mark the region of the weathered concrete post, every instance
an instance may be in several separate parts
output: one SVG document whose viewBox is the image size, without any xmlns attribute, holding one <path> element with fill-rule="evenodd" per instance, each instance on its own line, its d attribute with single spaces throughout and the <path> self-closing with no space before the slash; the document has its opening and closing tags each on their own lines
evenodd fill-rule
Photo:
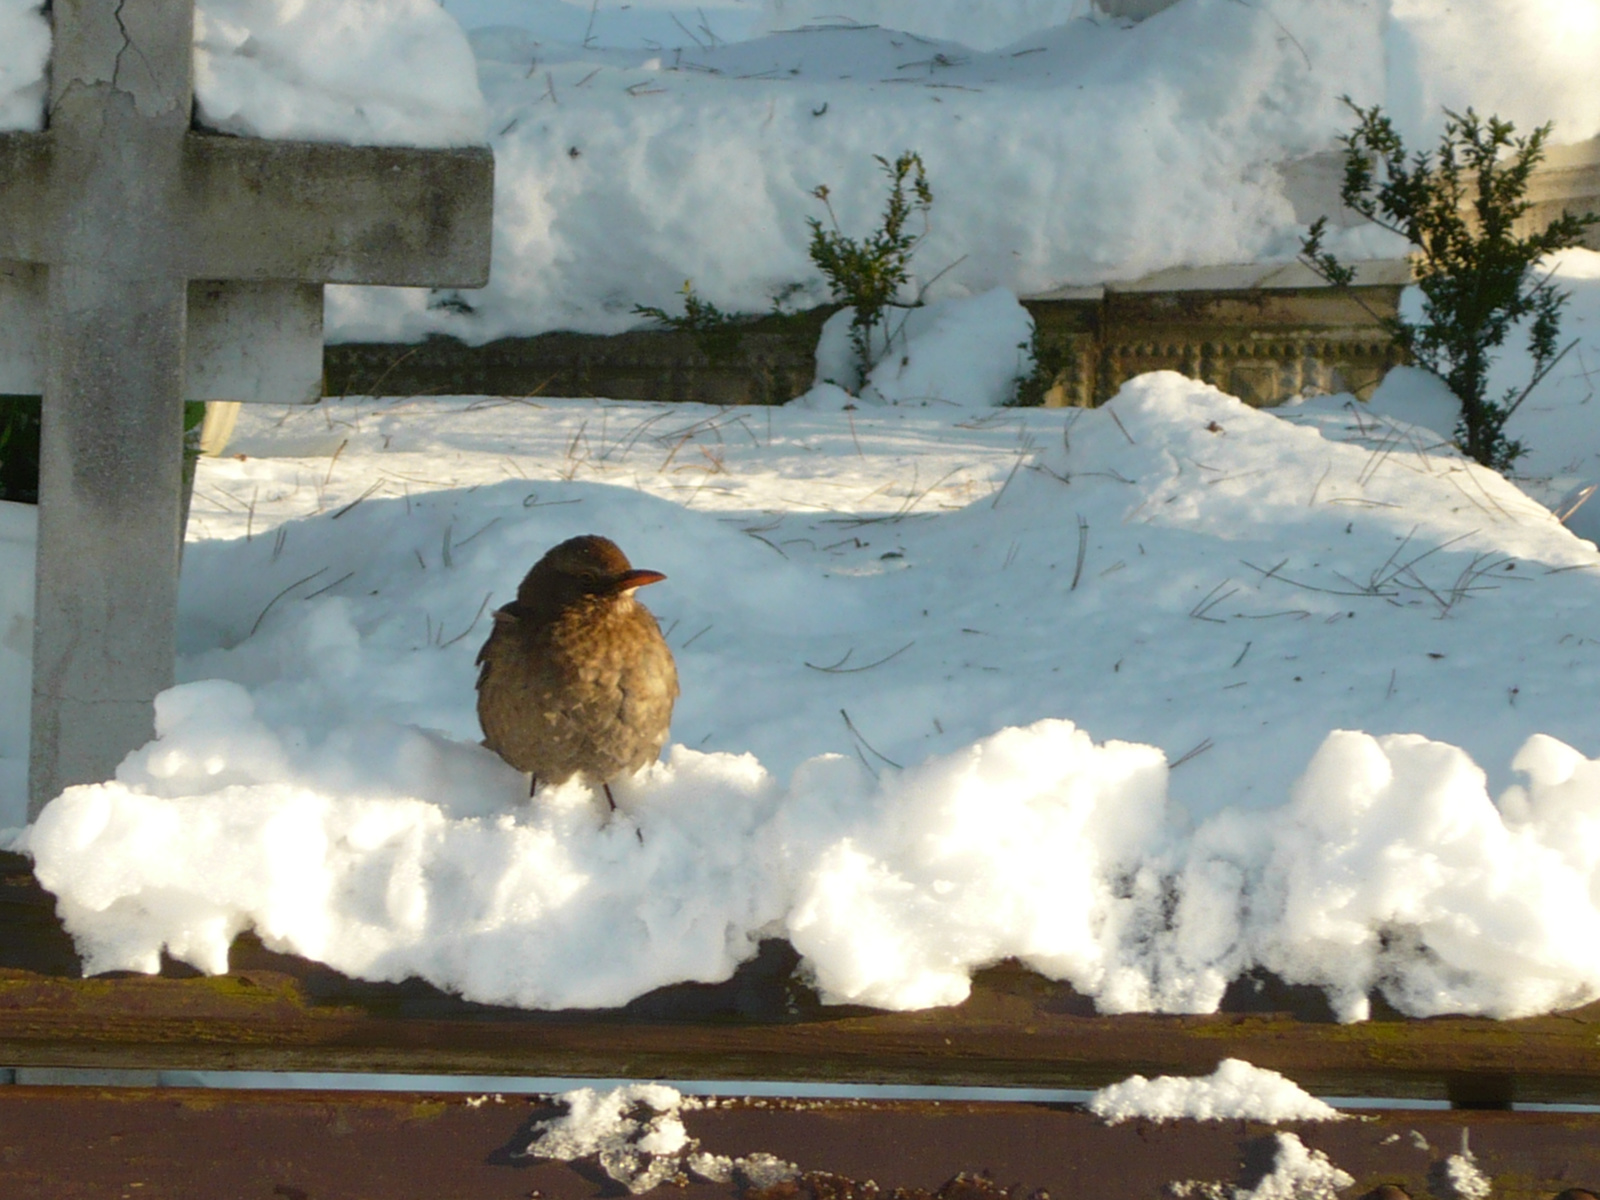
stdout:
<svg viewBox="0 0 1600 1200">
<path fill-rule="evenodd" d="M 70 200 L 55 231 L 56 250 L 48 281 L 45 411 L 41 429 L 40 512 L 33 681 L 31 814 L 63 784 L 108 775 L 121 753 L 149 737 L 152 694 L 172 683 L 175 637 L 186 287 L 169 215 L 178 210 L 183 138 L 189 126 L 192 67 L 192 9 L 185 4 L 97 5 L 69 1 L 56 9 L 50 109 L 57 197 Z"/>
<path fill-rule="evenodd" d="M 191 131 L 193 0 L 55 0 L 49 133 L 0 135 L 0 259 L 45 264 L 48 275 L 30 769 L 30 817 L 65 786 L 109 777 L 124 754 L 152 736 L 152 697 L 173 682 L 187 295 L 190 280 L 277 281 L 288 303 L 305 283 L 337 282 L 472 287 L 487 282 L 493 162 L 487 150 L 433 151 L 253 141 Z"/>
</svg>

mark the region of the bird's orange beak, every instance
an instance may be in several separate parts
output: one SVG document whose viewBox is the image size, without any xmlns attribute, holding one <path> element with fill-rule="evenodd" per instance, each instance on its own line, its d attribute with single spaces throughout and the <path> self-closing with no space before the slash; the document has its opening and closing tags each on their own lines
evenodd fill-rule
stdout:
<svg viewBox="0 0 1600 1200">
<path fill-rule="evenodd" d="M 640 587 L 659 582 L 667 578 L 662 572 L 646 569 L 634 569 L 624 573 L 616 579 L 612 590 L 619 593 L 633 590 Z"/>
</svg>

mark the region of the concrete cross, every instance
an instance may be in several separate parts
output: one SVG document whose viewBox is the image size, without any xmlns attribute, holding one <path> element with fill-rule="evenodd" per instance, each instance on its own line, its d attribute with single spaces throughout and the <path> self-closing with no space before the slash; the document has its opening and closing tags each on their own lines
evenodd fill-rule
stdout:
<svg viewBox="0 0 1600 1200">
<path fill-rule="evenodd" d="M 287 300 L 308 282 L 482 287 L 488 276 L 493 164 L 489 150 L 416 150 L 241 139 L 192 130 L 193 0 L 55 0 L 48 133 L 0 135 L 0 261 L 43 264 L 48 276 L 30 762 L 30 817 L 65 786 L 109 777 L 124 754 L 152 736 L 152 699 L 174 682 L 187 295 L 190 281 L 277 281 Z"/>
</svg>

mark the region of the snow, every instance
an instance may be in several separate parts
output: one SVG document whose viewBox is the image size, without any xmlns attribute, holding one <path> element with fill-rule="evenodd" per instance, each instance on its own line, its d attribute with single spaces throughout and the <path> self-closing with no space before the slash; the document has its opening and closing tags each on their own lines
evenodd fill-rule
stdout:
<svg viewBox="0 0 1600 1200">
<path fill-rule="evenodd" d="M 490 287 L 461 297 L 411 289 L 328 288 L 327 330 L 334 340 L 416 340 L 438 331 L 476 342 L 559 329 L 609 334 L 637 325 L 636 303 L 672 309 L 684 281 L 727 312 L 822 303 L 827 291 L 807 255 L 807 218 L 824 215 L 811 190 L 828 183 L 845 232 L 861 238 L 878 224 L 883 192 L 874 155 L 919 150 L 935 193 L 932 233 L 913 264 L 931 299 L 976 296 L 1002 286 L 1021 296 L 1137 278 L 1165 268 L 1293 259 L 1307 222 L 1337 207 L 1330 186 L 1318 194 L 1294 164 L 1333 149 L 1352 121 L 1338 97 L 1383 104 L 1413 147 L 1431 146 L 1446 106 L 1498 113 L 1525 130 L 1552 119 L 1558 144 L 1600 134 L 1600 105 L 1589 67 L 1600 55 L 1600 0 L 1484 0 L 1467 8 L 1444 0 L 1183 0 L 1141 21 L 1110 17 L 1085 0 L 799 0 L 691 5 L 538 0 L 345 0 L 309 6 L 287 0 L 203 0 L 197 7 L 196 96 L 203 122 L 228 132 L 267 137 L 452 146 L 488 140 L 497 157 L 494 256 Z M 32 0 L 0 0 L 0 129 L 40 127 L 47 28 Z M 1398 239 L 1359 227 L 1336 231 L 1329 245 L 1349 259 L 1398 255 Z"/>
<path fill-rule="evenodd" d="M 602 1091 L 588 1086 L 552 1097 L 567 1110 L 562 1114 L 533 1124 L 537 1136 L 524 1152 L 528 1156 L 569 1162 L 592 1159 L 606 1174 L 636 1195 L 683 1176 L 685 1169 L 710 1182 L 728 1183 L 739 1177 L 756 1187 L 766 1187 L 796 1177 L 799 1168 L 762 1151 L 735 1158 L 703 1152 L 685 1128 L 680 1113 L 717 1104 L 715 1100 L 697 1100 L 663 1084 L 630 1084 Z"/>
<path fill-rule="evenodd" d="M 449 147 L 482 144 L 486 134 L 486 109 L 477 83 L 472 52 L 459 25 L 433 0 L 320 0 L 314 5 L 295 0 L 198 0 L 195 18 L 195 95 L 198 120 L 207 127 L 242 136 L 365 144 Z"/>
<path fill-rule="evenodd" d="M 1018 382 L 1032 373 L 1032 317 L 1007 288 L 996 288 L 977 297 L 940 300 L 918 308 L 887 310 L 871 331 L 870 348 L 876 363 L 863 385 L 849 329 L 856 309 L 843 307 L 825 322 L 817 350 L 817 380 L 836 386 L 796 400 L 805 407 L 837 403 L 840 387 L 853 393 L 846 402 L 889 404 L 930 401 L 1001 406 L 1015 396 Z"/>
<path fill-rule="evenodd" d="M 201 125 L 241 136 L 350 143 L 447 147 L 482 144 L 486 134 L 486 112 L 471 49 L 461 28 L 434 0 L 321 0 L 315 5 L 293 0 L 197 0 L 195 16 L 195 101 Z M 37 0 L 0 0 L 0 131 L 42 129 L 51 28 Z"/>
<path fill-rule="evenodd" d="M 1151 1080 L 1139 1074 L 1095 1092 L 1088 1102 L 1088 1109 L 1111 1125 L 1136 1117 L 1154 1121 L 1235 1119 L 1266 1122 L 1342 1120 L 1344 1116 L 1331 1106 L 1309 1094 L 1281 1074 L 1238 1059 L 1224 1059 L 1210 1077 L 1161 1076 Z"/>
<path fill-rule="evenodd" d="M 1488 1200 L 1492 1193 L 1492 1182 L 1477 1165 L 1475 1158 L 1470 1151 L 1464 1149 L 1463 1153 L 1450 1155 L 1441 1164 L 1430 1180 L 1437 1192 L 1454 1200 Z"/>
<path fill-rule="evenodd" d="M 45 74 L 50 50 L 50 25 L 42 10 L 42 0 L 0 0 L 0 131 L 37 131 L 43 127 L 45 100 Z"/>
<path fill-rule="evenodd" d="M 1275 1144 L 1272 1169 L 1250 1187 L 1207 1182 L 1187 1181 L 1169 1185 L 1173 1194 L 1181 1198 L 1197 1196 L 1207 1200 L 1338 1200 L 1338 1193 L 1356 1183 L 1353 1176 L 1334 1165 L 1322 1151 L 1309 1149 L 1294 1132 L 1279 1132 L 1274 1135 Z"/>
<path fill-rule="evenodd" d="M 1269 414 L 1171 372 L 1143 376 L 1098 411 L 996 409 L 1026 365 L 1027 317 L 1015 294 L 1196 264 L 1292 255 L 1301 224 L 1278 164 L 1327 148 L 1349 121 L 1337 94 L 1394 104 L 1413 142 L 1465 80 L 1523 127 L 1554 116 L 1566 141 L 1600 129 L 1590 77 L 1600 4 L 1483 5 L 1475 26 L 1440 1 L 1184 0 L 1138 24 L 1082 13 L 994 49 L 996 6 L 847 0 L 834 26 L 787 31 L 776 1 L 750 41 L 711 32 L 735 13 L 651 5 L 609 27 L 620 43 L 659 18 L 691 26 L 686 50 L 599 42 L 552 4 L 471 34 L 497 160 L 496 274 L 465 315 L 416 293 L 330 291 L 330 322 L 347 337 L 624 328 L 637 301 L 669 306 L 684 281 L 730 311 L 823 298 L 804 251 L 812 188 L 826 181 L 847 233 L 869 229 L 883 200 L 874 154 L 920 149 L 936 195 L 920 279 L 951 266 L 857 398 L 828 382 L 781 410 L 453 397 L 250 409 L 228 457 L 201 463 L 182 580 L 180 684 L 158 700 L 156 737 L 103 782 L 69 789 L 9 842 L 31 854 L 90 970 L 157 970 L 162 952 L 218 972 L 239 930 L 367 979 L 423 978 L 476 1000 L 550 1008 L 617 1005 L 665 983 L 725 979 L 765 936 L 788 937 L 824 1000 L 905 1009 L 960 1002 L 976 968 L 1010 957 L 1074 986 L 1105 1011 L 1213 1011 L 1229 982 L 1258 967 L 1324 990 L 1341 1020 L 1365 1018 L 1375 992 L 1405 1012 L 1526 1016 L 1600 997 L 1600 758 L 1590 717 L 1600 677 L 1598 505 L 1555 519 L 1600 479 L 1589 369 L 1600 348 L 1600 254 L 1556 259 L 1580 345 L 1514 418 L 1531 451 L 1513 484 L 1447 447 L 1452 402 L 1421 372 L 1395 371 L 1370 403 L 1320 396 Z M 665 761 L 621 787 L 613 819 L 579 784 L 526 800 L 526 781 L 477 744 L 472 661 L 491 610 L 551 543 L 598 531 L 670 579 L 650 594 L 685 684 Z M 206 119 L 245 134 L 461 144 L 484 130 L 463 34 L 430 0 L 320 5 L 215 0 L 198 17 L 197 97 Z M 26 756 L 32 512 L 0 504 L 0 826 L 21 826 Z M 37 128 L 44 26 L 34 5 L 0 6 L 0 106 Z M 819 374 L 839 378 L 844 316 L 819 346 Z M 1526 364 L 1509 352 L 1494 390 Z M 1344 250 L 1386 245 L 1351 230 Z"/>
<path fill-rule="evenodd" d="M 569 1162 L 594 1156 L 608 1176 L 635 1194 L 647 1192 L 680 1172 L 679 1155 L 691 1142 L 679 1115 L 680 1108 L 697 1106 L 672 1088 L 661 1084 L 633 1084 L 600 1092 L 592 1088 L 581 1088 L 555 1097 L 568 1108 L 565 1114 L 534 1125 L 537 1136 L 523 1152 L 530 1156 Z"/>
<path fill-rule="evenodd" d="M 1368 407 L 1341 395 L 1263 412 L 1172 372 L 1138 377 L 1101 410 L 1006 409 L 941 401 L 735 409 L 570 400 L 332 400 L 314 408 L 247 407 L 229 457 L 201 463 L 181 588 L 181 685 L 159 698 L 156 741 L 130 755 L 112 781 L 70 789 L 18 837 L 92 970 L 155 970 L 162 951 L 218 972 L 239 929 L 366 979 L 423 978 L 477 1000 L 550 1008 L 615 1005 L 665 983 L 726 978 L 764 936 L 788 937 L 825 1000 L 903 1009 L 960 1002 L 979 966 L 1012 957 L 1091 996 L 1102 1011 L 1213 1011 L 1229 982 L 1258 967 L 1324 990 L 1341 1020 L 1363 1019 L 1376 992 L 1406 1013 L 1516 1016 L 1573 1006 L 1600 996 L 1600 752 L 1588 717 L 1600 680 L 1593 629 L 1600 553 L 1508 480 L 1465 461 L 1411 415 L 1446 424 L 1435 380 L 1396 371 Z M 524 779 L 477 744 L 473 657 L 495 607 L 548 545 L 588 530 L 612 534 L 635 561 L 669 575 L 649 596 L 678 659 L 684 687 L 665 760 L 620 788 L 614 819 L 578 784 L 526 801 Z M 1551 430 L 1584 470 L 1600 441 L 1580 420 L 1593 325 L 1530 404 L 1523 433 L 1538 447 Z M 1597 254 L 1578 252 L 1555 264 L 1578 312 L 1595 304 Z M 13 505 L 0 551 L 22 576 L 32 530 Z M 6 743 L 7 811 L 21 821 L 23 732 Z M 26 597 L 13 588 L 2 624 L 26 647 Z M 22 655 L 11 655 L 6 695 L 25 696 Z"/>
<path fill-rule="evenodd" d="M 471 31 L 497 160 L 494 262 L 489 288 L 456 298 L 392 290 L 329 288 L 328 329 L 335 340 L 417 340 L 434 331 L 476 342 L 559 329 L 610 334 L 637 325 L 636 303 L 673 310 L 685 279 L 723 311 L 753 313 L 823 302 L 827 291 L 807 255 L 808 218 L 826 216 L 811 190 L 827 183 L 844 232 L 859 239 L 878 226 L 884 197 L 876 156 L 920 151 L 934 192 L 933 228 L 912 265 L 932 299 L 979 295 L 1001 285 L 1022 296 L 1139 277 L 1168 268 L 1293 259 L 1308 221 L 1337 211 L 1336 168 L 1318 185 L 1294 164 L 1333 150 L 1354 119 L 1338 97 L 1383 104 L 1413 148 L 1432 147 L 1446 106 L 1498 113 L 1525 131 L 1553 119 L 1559 144 L 1600 134 L 1600 105 L 1589 67 L 1600 55 L 1600 0 L 1484 0 L 1467 7 L 1442 0 L 1183 0 L 1139 23 L 1108 17 L 1082 0 L 771 0 L 743 41 L 727 7 L 682 13 L 671 28 L 596 27 L 585 47 L 588 12 L 557 4 L 484 3 L 451 5 Z M 1337 231 L 1333 244 L 1346 259 L 1399 256 L 1404 245 L 1368 226 Z M 622 10 L 601 4 L 597 21 Z"/>
</svg>

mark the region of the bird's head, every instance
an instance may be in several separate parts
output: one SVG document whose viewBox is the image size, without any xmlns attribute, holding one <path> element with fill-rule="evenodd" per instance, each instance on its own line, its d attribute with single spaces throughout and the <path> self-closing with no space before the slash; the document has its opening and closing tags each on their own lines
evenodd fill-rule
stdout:
<svg viewBox="0 0 1600 1200">
<path fill-rule="evenodd" d="M 625 595 L 639 587 L 664 580 L 666 576 L 658 571 L 633 568 L 626 556 L 610 539 L 596 535 L 584 535 L 567 540 L 550 549 L 529 572 L 519 587 L 518 602 L 526 608 L 538 609 L 553 605 L 558 608 L 585 596 Z"/>
</svg>

